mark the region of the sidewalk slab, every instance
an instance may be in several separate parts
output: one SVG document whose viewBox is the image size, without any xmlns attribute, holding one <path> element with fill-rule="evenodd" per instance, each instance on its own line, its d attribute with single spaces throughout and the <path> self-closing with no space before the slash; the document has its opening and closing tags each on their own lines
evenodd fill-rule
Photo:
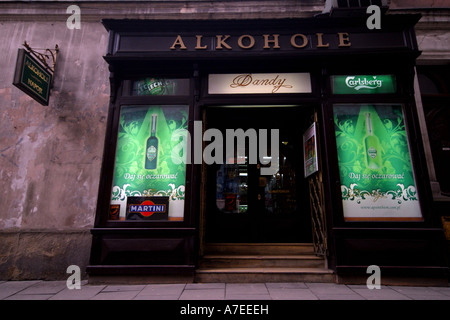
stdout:
<svg viewBox="0 0 450 320">
<path fill-rule="evenodd" d="M 66 288 L 53 296 L 48 300 L 90 300 L 106 287 L 103 285 L 82 285 L 80 289 L 70 289 Z"/>
<path fill-rule="evenodd" d="M 319 294 L 316 294 L 320 301 L 321 300 L 366 300 L 365 298 L 360 295 L 356 293 L 350 294 L 328 294 L 323 293 Z"/>
<path fill-rule="evenodd" d="M 379 289 L 368 289 L 366 285 L 348 285 L 348 287 L 356 293 L 368 300 L 412 300 L 407 296 L 402 294 L 392 289 L 387 286 L 383 286 Z"/>
<path fill-rule="evenodd" d="M 413 287 L 393 286 L 389 286 L 394 290 L 412 299 L 417 300 L 450 300 L 450 296 L 447 295 L 439 291 L 429 287 Z"/>
<path fill-rule="evenodd" d="M 228 300 L 271 300 L 270 296 L 265 283 L 227 283 L 225 287 L 225 299 Z"/>
<path fill-rule="evenodd" d="M 271 300 L 268 290 L 265 283 L 226 283 L 225 300 Z"/>
<path fill-rule="evenodd" d="M 433 301 L 441 300 L 449 300 L 450 302 L 450 298 L 449 296 L 441 295 L 426 295 L 414 294 L 410 294 L 409 297 L 414 300 L 435 300 Z"/>
<path fill-rule="evenodd" d="M 226 292 L 227 296 L 230 295 L 268 295 L 269 293 L 265 283 L 227 283 L 226 286 Z"/>
<path fill-rule="evenodd" d="M 341 285 L 332 283 L 307 283 L 307 285 L 308 289 L 312 291 L 315 295 L 352 295 L 356 293 L 353 291 L 345 285 Z"/>
<path fill-rule="evenodd" d="M 185 289 L 181 295 L 179 299 L 180 300 L 223 300 L 225 297 L 225 289 L 223 288 L 221 289 Z"/>
<path fill-rule="evenodd" d="M 151 284 L 145 286 L 134 299 L 137 300 L 178 300 L 182 293 L 185 288 L 186 284 Z"/>
<path fill-rule="evenodd" d="M 197 283 L 122 285 L 91 285 L 82 280 L 81 289 L 68 289 L 65 281 L 48 281 L 36 280 L 34 281 L 0 281 L 0 300 L 362 300 L 450 300 L 450 287 L 423 287 L 383 285 L 380 289 L 370 289 L 363 285 L 350 285 L 330 283 L 305 283 L 301 282 L 295 283 Z"/>
<path fill-rule="evenodd" d="M 31 281 L 7 281 L 0 284 L 0 301 L 1 299 L 5 299 L 8 297 L 18 293 L 29 287 L 38 283 L 42 281 L 39 280 Z"/>
<path fill-rule="evenodd" d="M 141 291 L 132 291 L 127 290 L 123 291 L 113 291 L 103 292 L 105 291 L 100 292 L 90 299 L 91 300 L 131 300 L 136 297 L 139 293 Z"/>
<path fill-rule="evenodd" d="M 285 283 L 266 283 L 266 287 L 270 290 L 271 289 L 308 289 L 308 287 L 305 283 L 301 282 L 293 282 L 291 283 L 287 282 Z"/>
<path fill-rule="evenodd" d="M 186 284 L 185 290 L 190 290 L 199 289 L 203 290 L 204 289 L 225 289 L 226 284 L 224 283 L 190 283 Z"/>
<path fill-rule="evenodd" d="M 138 292 L 142 291 L 145 287 L 147 285 L 109 285 L 101 291 L 103 292 L 101 293 L 108 292 L 112 292 L 131 291 L 138 291 Z"/>
<path fill-rule="evenodd" d="M 296 289 L 276 288 L 269 288 L 270 297 L 274 300 L 318 300 L 318 297 L 312 293 L 309 289 Z"/>
<path fill-rule="evenodd" d="M 29 287 L 18 293 L 18 295 L 53 295 L 63 290 L 68 287 L 67 286 L 66 281 L 42 281 Z"/>
<path fill-rule="evenodd" d="M 139 294 L 135 296 L 132 300 L 172 300 L 179 300 L 180 295 L 179 294 L 171 295 L 141 295 L 139 292 Z"/>
<path fill-rule="evenodd" d="M 17 294 L 10 296 L 3 300 L 25 300 L 29 301 L 34 300 L 48 300 L 54 295 L 50 294 L 34 294 L 30 295 L 22 294 Z"/>
<path fill-rule="evenodd" d="M 450 287 L 431 287 L 429 288 L 440 293 L 447 296 L 450 296 Z"/>
<path fill-rule="evenodd" d="M 268 294 L 228 294 L 227 292 L 225 299 L 226 300 L 272 300 L 271 296 Z"/>
</svg>

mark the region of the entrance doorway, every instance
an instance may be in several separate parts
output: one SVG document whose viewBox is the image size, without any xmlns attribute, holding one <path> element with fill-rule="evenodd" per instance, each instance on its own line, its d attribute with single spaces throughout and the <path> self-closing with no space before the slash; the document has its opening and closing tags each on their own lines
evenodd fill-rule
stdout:
<svg viewBox="0 0 450 320">
<path fill-rule="evenodd" d="M 309 106 L 230 106 L 226 107 L 211 107 L 206 109 L 206 129 L 213 128 L 220 130 L 225 138 L 226 129 L 256 129 L 267 129 L 267 154 L 271 156 L 270 129 L 279 129 L 279 159 L 272 175 L 262 174 L 261 169 L 271 165 L 261 162 L 258 155 L 258 163 L 251 164 L 249 160 L 249 138 L 245 142 L 245 156 L 231 164 L 224 159 L 223 164 L 207 165 L 206 172 L 205 242 L 210 243 L 291 243 L 312 242 L 310 205 L 308 183 L 304 177 L 303 164 L 303 134 L 313 121 L 314 108 Z"/>
</svg>

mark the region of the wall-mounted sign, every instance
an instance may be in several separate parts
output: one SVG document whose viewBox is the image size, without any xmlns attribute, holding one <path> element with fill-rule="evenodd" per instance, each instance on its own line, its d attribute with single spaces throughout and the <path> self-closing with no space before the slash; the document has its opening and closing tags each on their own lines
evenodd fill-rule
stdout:
<svg viewBox="0 0 450 320">
<path fill-rule="evenodd" d="M 401 105 L 335 105 L 334 110 L 334 119 L 343 208 L 344 217 L 346 221 L 421 221 L 422 217 L 409 149 L 409 144 Z"/>
<path fill-rule="evenodd" d="M 264 20 L 264 23 L 256 23 L 250 19 L 213 21 L 208 19 L 195 21 L 180 21 L 142 19 L 138 20 L 105 19 L 101 22 L 112 35 L 106 60 L 113 65 L 115 57 L 119 59 L 144 56 L 161 61 L 169 58 L 182 59 L 199 59 L 213 57 L 223 58 L 238 57 L 277 57 L 281 59 L 297 57 L 336 54 L 363 54 L 386 50 L 399 50 L 412 53 L 418 50 L 413 28 L 418 18 L 411 15 L 383 15 L 383 28 L 374 32 L 368 29 L 366 23 L 360 19 L 343 19 L 339 17 L 330 17 L 326 20 L 314 18 Z"/>
<path fill-rule="evenodd" d="M 317 143 L 316 130 L 316 125 L 314 122 L 304 134 L 303 137 L 303 144 L 304 166 L 304 170 L 305 178 L 312 174 L 318 171 Z"/>
<path fill-rule="evenodd" d="M 292 49 L 299 49 L 315 47 L 316 48 L 329 48 L 332 42 L 334 47 L 338 48 L 345 47 L 351 47 L 350 37 L 348 33 L 344 32 L 324 35 L 324 33 L 306 34 L 301 33 L 289 34 L 271 34 L 255 35 L 247 34 L 237 35 L 223 34 L 212 36 L 206 36 L 199 34 L 194 37 L 190 36 L 183 36 L 179 34 L 172 39 L 170 50 L 174 50 L 189 51 L 194 50 L 198 51 L 203 50 L 249 50 L 253 49 L 260 50 L 280 49 L 286 47 Z"/>
<path fill-rule="evenodd" d="M 381 94 L 396 93 L 396 85 L 395 76 L 391 75 L 336 75 L 331 77 L 332 81 L 332 90 L 333 94 Z"/>
<path fill-rule="evenodd" d="M 243 74 L 209 74 L 209 81 L 208 94 L 270 94 L 293 93 L 311 93 L 311 82 L 309 73 L 282 73 L 254 74 L 245 73 Z"/>
<path fill-rule="evenodd" d="M 24 49 L 19 49 L 17 59 L 13 84 L 34 99 L 43 105 L 48 105 L 49 99 L 50 89 L 52 81 L 52 74 L 49 72 L 35 59 Z"/>
</svg>

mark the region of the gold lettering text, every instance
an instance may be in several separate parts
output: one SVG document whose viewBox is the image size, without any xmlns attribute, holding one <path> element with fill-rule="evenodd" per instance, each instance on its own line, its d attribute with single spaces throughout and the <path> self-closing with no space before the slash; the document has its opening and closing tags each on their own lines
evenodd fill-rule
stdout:
<svg viewBox="0 0 450 320">
<path fill-rule="evenodd" d="M 329 47 L 329 43 L 324 44 L 323 41 L 323 33 L 316 33 L 318 42 L 317 47 L 318 48 L 325 48 Z"/>
<path fill-rule="evenodd" d="M 246 50 L 255 48 L 255 44 L 258 49 L 280 49 L 284 42 L 280 42 L 280 34 L 269 34 L 255 35 L 245 34 L 235 38 L 230 35 L 224 35 L 206 36 L 206 40 L 204 35 L 195 35 L 195 40 L 190 35 L 188 45 L 191 45 L 195 41 L 195 47 L 188 49 L 190 50 L 208 50 L 208 48 L 212 50 L 233 50 L 232 46 L 236 43 L 239 48 Z M 329 40 L 333 35 L 331 34 L 317 33 L 309 35 L 298 33 L 290 36 L 290 44 L 292 48 L 300 49 L 305 48 L 312 48 L 313 45 L 316 48 L 329 48 L 330 44 Z M 338 41 L 337 48 L 352 47 L 350 36 L 348 32 L 337 32 Z M 170 49 L 171 50 L 188 50 L 181 35 L 177 35 Z M 209 45 L 216 38 L 215 45 Z M 316 41 L 311 38 L 316 37 Z M 332 46 L 336 46 L 333 41 Z"/>
<path fill-rule="evenodd" d="M 216 50 L 221 50 L 224 46 L 227 49 L 231 50 L 232 49 L 225 41 L 230 38 L 230 35 L 224 35 L 226 36 L 220 35 L 218 35 L 216 36 L 217 40 Z"/>
<path fill-rule="evenodd" d="M 255 42 L 255 39 L 250 35 L 243 35 L 238 38 L 238 46 L 243 49 L 250 49 L 254 46 Z M 246 38 L 249 39 L 249 43 L 246 47 L 243 43 L 243 40 Z"/>
<path fill-rule="evenodd" d="M 181 36 L 179 35 L 177 35 L 177 37 L 175 41 L 171 47 L 170 48 L 171 50 L 175 50 L 177 45 L 178 46 L 179 46 L 181 50 L 186 50 L 187 48 L 184 43 Z"/>
<path fill-rule="evenodd" d="M 27 81 L 29 86 L 31 87 L 40 94 L 44 93 L 43 92 L 43 89 L 37 84 L 30 79 L 28 77 Z"/>
<path fill-rule="evenodd" d="M 308 39 L 305 35 L 301 34 L 296 34 L 291 37 L 291 45 L 295 48 L 304 48 L 308 43 Z M 296 40 L 298 37 L 302 38 L 303 41 L 302 44 L 298 44 Z"/>
<path fill-rule="evenodd" d="M 338 33 L 339 40 L 339 44 L 338 47 L 350 47 L 351 45 L 350 39 L 349 38 L 349 34 L 347 33 Z"/>
<path fill-rule="evenodd" d="M 269 43 L 273 43 L 273 47 L 274 49 L 278 49 L 280 48 L 278 38 L 279 38 L 279 34 L 275 34 L 273 35 L 273 39 L 269 39 L 270 35 L 265 34 L 264 36 L 263 34 L 264 40 L 264 49 L 270 49 L 270 47 Z"/>
<path fill-rule="evenodd" d="M 202 46 L 201 44 L 202 38 L 204 36 L 200 35 L 196 35 L 197 43 L 195 49 L 198 50 L 202 50 L 207 49 L 207 45 Z"/>
</svg>

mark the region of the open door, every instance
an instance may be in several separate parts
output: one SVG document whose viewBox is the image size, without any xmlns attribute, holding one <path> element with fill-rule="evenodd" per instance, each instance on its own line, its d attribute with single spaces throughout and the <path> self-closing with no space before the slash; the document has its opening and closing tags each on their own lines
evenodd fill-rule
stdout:
<svg viewBox="0 0 450 320">
<path fill-rule="evenodd" d="M 328 256 L 327 237 L 327 227 L 325 213 L 325 207 L 324 192 L 322 176 L 322 169 L 320 153 L 320 142 L 317 117 L 317 111 L 314 114 L 314 120 L 315 128 L 314 132 L 316 144 L 315 149 L 315 161 L 317 161 L 317 171 L 308 175 L 307 179 L 308 181 L 311 214 L 312 234 L 312 238 L 314 247 L 314 251 L 316 255 L 325 257 Z"/>
<path fill-rule="evenodd" d="M 309 191 L 308 180 L 304 177 L 303 170 L 302 136 L 304 131 L 313 120 L 313 107 L 292 106 L 242 107 L 231 106 L 207 108 L 207 128 L 217 128 L 225 135 L 227 129 L 241 129 L 245 131 L 251 129 L 279 129 L 279 156 L 278 167 L 273 175 L 263 175 L 261 171 L 263 163 L 249 163 L 249 141 L 246 142 L 245 157 L 231 165 L 224 159 L 224 164 L 213 164 L 205 167 L 202 175 L 204 179 L 203 209 L 201 213 L 204 221 L 202 239 L 208 243 L 289 243 L 312 242 Z"/>
</svg>

